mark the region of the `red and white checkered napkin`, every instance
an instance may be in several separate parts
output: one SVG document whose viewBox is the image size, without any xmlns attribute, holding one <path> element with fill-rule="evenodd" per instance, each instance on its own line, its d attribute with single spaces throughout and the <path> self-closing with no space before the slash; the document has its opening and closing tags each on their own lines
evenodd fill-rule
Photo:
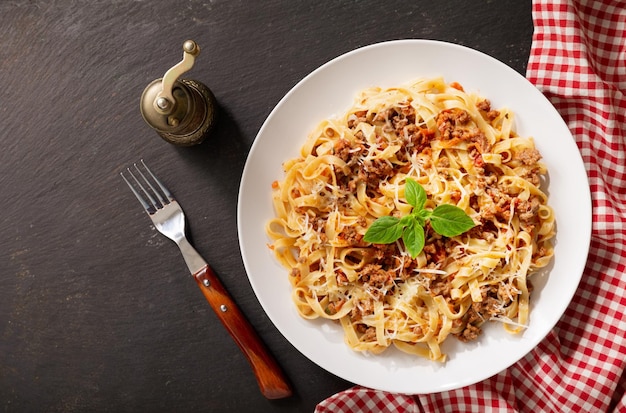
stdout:
<svg viewBox="0 0 626 413">
<path fill-rule="evenodd" d="M 334 395 L 318 404 L 315 412 L 430 412 L 453 411 L 554 412 L 626 412 L 626 98 L 626 1 L 596 0 L 533 0 L 532 14 L 535 29 L 527 72 L 527 76 L 550 100 L 570 127 L 582 155 L 589 178 L 593 205 L 593 219 L 591 248 L 583 277 L 573 300 L 558 324 L 530 354 L 508 369 L 482 382 L 456 390 L 427 395 L 405 396 L 356 387 Z"/>
</svg>

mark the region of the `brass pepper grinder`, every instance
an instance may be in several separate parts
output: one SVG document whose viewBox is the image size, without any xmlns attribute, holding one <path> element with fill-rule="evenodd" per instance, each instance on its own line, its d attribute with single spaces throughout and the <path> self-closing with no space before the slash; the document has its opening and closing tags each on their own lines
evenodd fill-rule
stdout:
<svg viewBox="0 0 626 413">
<path fill-rule="evenodd" d="M 156 79 L 148 85 L 141 96 L 140 109 L 144 119 L 164 140 L 175 145 L 184 146 L 190 146 L 198 144 L 203 141 L 214 125 L 217 104 L 213 93 L 203 84 L 193 80 L 179 79 L 182 74 L 190 70 L 193 66 L 195 59 L 200 52 L 200 47 L 192 40 L 186 40 L 183 45 L 183 59 L 165 73 L 162 79 Z"/>
</svg>

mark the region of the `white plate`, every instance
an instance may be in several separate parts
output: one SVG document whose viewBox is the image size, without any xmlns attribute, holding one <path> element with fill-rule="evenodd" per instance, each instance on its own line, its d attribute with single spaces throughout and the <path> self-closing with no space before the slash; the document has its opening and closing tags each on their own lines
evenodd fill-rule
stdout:
<svg viewBox="0 0 626 413">
<path fill-rule="evenodd" d="M 523 357 L 537 345 L 555 325 L 567 307 L 577 287 L 585 265 L 591 235 L 591 203 L 588 181 L 579 151 L 565 123 L 549 101 L 525 78 L 504 64 L 480 52 L 453 44 L 423 40 L 401 40 L 376 44 L 355 50 L 325 64 L 300 81 L 278 104 L 262 126 L 250 151 L 241 180 L 238 207 L 238 228 L 241 252 L 251 285 L 267 315 L 291 344 L 314 363 L 345 380 L 371 388 L 409 394 L 438 392 L 462 387 L 485 379 L 505 369 Z M 514 112 L 518 134 L 533 137 L 549 169 L 549 204 L 555 209 L 557 228 L 553 263 L 547 271 L 531 278 L 535 289 L 531 297 L 530 325 L 522 335 L 514 336 L 505 332 L 500 324 L 490 323 L 476 343 L 463 344 L 451 337 L 442 347 L 449 357 L 445 364 L 428 361 L 390 349 L 381 355 L 370 356 L 354 352 L 345 345 L 341 327 L 329 321 L 308 321 L 300 318 L 292 303 L 286 270 L 277 263 L 267 246 L 269 241 L 263 226 L 274 214 L 271 199 L 271 182 L 283 179 L 282 162 L 297 156 L 309 132 L 323 119 L 344 113 L 360 90 L 371 86 L 392 87 L 423 77 L 444 76 L 446 82 L 459 81 L 468 92 L 475 92 L 491 100 L 493 108 L 507 106 Z"/>
</svg>

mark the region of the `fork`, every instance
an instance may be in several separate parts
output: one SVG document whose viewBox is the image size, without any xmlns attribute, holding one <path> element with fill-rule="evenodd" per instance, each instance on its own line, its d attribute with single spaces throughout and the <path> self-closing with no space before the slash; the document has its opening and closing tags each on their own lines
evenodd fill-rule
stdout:
<svg viewBox="0 0 626 413">
<path fill-rule="evenodd" d="M 279 366 L 259 337 L 211 268 L 185 237 L 185 216 L 181 207 L 172 194 L 141 160 L 144 173 L 137 164 L 133 164 L 134 172 L 128 167 L 127 172 L 131 179 L 127 179 L 124 173 L 119 173 L 137 198 L 149 216 L 157 230 L 177 244 L 191 273 L 211 307 L 250 363 L 262 393 L 267 399 L 278 399 L 290 396 L 292 392 Z"/>
</svg>

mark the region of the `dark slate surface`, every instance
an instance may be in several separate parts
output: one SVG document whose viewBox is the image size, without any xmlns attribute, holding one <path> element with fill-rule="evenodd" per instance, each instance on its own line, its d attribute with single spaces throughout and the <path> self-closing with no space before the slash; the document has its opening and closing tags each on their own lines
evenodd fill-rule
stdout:
<svg viewBox="0 0 626 413">
<path fill-rule="evenodd" d="M 496 57 L 524 74 L 532 36 L 530 1 L 295 1 L 153 0 L 33 1 L 0 1 L 0 300 L 0 412 L 311 412 L 318 401 L 351 386 L 307 360 L 282 337 L 264 313 L 248 282 L 238 248 L 236 214 L 238 185 L 247 153 L 265 118 L 280 98 L 304 76 L 330 59 L 358 47 L 382 41 L 405 38 L 437 39 L 462 44 Z M 262 397 L 247 362 L 221 326 L 195 285 L 174 245 L 157 233 L 118 175 L 125 166 L 143 157 L 177 194 L 187 214 L 193 242 L 210 263 L 284 369 L 296 392 L 289 400 L 269 401 Z M 210 140 L 196 148 L 180 148 L 169 145 L 145 125 L 137 108 L 144 87 L 181 59 L 181 43 L 188 38 L 196 40 L 204 50 L 188 77 L 209 85 L 220 104 L 219 124 Z"/>
</svg>

